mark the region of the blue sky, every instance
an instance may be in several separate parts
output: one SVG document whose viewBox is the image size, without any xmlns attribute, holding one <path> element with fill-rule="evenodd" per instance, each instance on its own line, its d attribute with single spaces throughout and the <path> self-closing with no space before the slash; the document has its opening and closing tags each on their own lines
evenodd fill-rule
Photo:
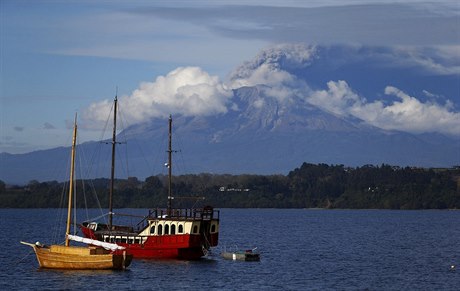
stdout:
<svg viewBox="0 0 460 291">
<path fill-rule="evenodd" d="M 460 58 L 460 5 L 458 1 L 338 1 L 106 1 L 27 1 L 1 0 L 0 5 L 0 115 L 0 152 L 19 153 L 65 145 L 70 137 L 69 122 L 76 111 L 89 120 L 102 112 L 88 109 L 113 98 L 118 87 L 118 96 L 130 96 L 131 103 L 145 97 L 146 88 L 154 87 L 157 93 L 159 85 L 172 86 L 178 82 L 205 82 L 212 84 L 224 83 L 231 72 L 245 61 L 251 60 L 263 49 L 281 43 L 338 44 L 384 46 L 402 48 L 434 48 L 444 61 L 427 64 L 440 71 L 446 68 L 459 76 Z M 87 125 L 80 133 L 80 140 L 99 139 L 100 133 Z M 454 119 L 457 115 L 460 94 L 449 97 Z M 203 95 L 226 97 L 225 88 L 217 87 Z M 213 100 L 203 98 L 199 104 L 211 104 Z M 407 96 L 404 92 L 388 89 L 396 95 Z M 212 112 L 221 112 L 217 103 Z M 178 67 L 194 69 L 175 71 Z M 314 96 L 331 96 L 326 92 Z M 191 103 L 183 102 L 181 107 Z"/>
</svg>

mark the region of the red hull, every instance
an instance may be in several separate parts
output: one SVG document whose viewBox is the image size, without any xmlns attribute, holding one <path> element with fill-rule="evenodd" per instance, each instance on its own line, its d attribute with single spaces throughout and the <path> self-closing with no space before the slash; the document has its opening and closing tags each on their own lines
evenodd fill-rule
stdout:
<svg viewBox="0 0 460 291">
<path fill-rule="evenodd" d="M 126 248 L 127 252 L 133 255 L 133 258 L 142 259 L 178 259 L 193 260 L 198 259 L 205 255 L 207 251 L 203 246 L 204 242 L 201 235 L 180 234 L 182 235 L 179 235 L 148 236 L 143 244 L 137 243 L 129 243 L 117 241 L 117 244 Z M 102 240 L 95 235 L 93 230 L 83 226 L 81 226 L 82 231 L 86 237 L 98 240 Z M 218 233 L 210 234 L 206 239 L 210 246 L 217 246 L 218 238 Z"/>
</svg>

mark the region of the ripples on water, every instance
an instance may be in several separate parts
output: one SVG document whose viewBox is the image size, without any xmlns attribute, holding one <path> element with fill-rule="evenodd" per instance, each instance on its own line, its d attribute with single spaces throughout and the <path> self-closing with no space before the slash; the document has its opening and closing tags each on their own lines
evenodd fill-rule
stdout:
<svg viewBox="0 0 460 291">
<path fill-rule="evenodd" d="M 224 289 L 229 290 L 282 289 L 303 290 L 307 289 L 354 290 L 400 290 L 404 289 L 419 290 L 458 290 L 460 283 L 460 211 L 391 211 L 375 210 L 233 209 L 221 209 L 220 244 L 207 259 L 196 261 L 170 261 L 134 260 L 128 271 L 70 271 L 40 270 L 31 248 L 20 244 L 20 240 L 49 243 L 54 232 L 55 218 L 61 210 L 54 209 L 0 209 L 0 241 L 3 249 L 0 253 L 0 290 L 23 289 L 59 290 L 96 289 L 139 290 L 180 289 Z M 246 249 L 257 247 L 261 254 L 261 262 L 224 261 L 219 255 L 222 250 L 236 247 Z M 137 209 L 128 211 L 144 214 L 144 210 Z M 452 265 L 458 266 L 455 270 L 450 269 Z"/>
</svg>

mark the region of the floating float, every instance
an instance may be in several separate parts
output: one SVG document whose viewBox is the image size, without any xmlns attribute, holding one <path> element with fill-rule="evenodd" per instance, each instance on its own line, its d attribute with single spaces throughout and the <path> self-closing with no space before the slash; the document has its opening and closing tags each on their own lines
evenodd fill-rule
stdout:
<svg viewBox="0 0 460 291">
<path fill-rule="evenodd" d="M 250 261 L 260 261 L 260 253 L 256 252 L 257 247 L 253 249 L 248 250 L 244 250 L 230 251 L 231 252 L 224 251 L 221 256 L 225 259 L 231 260 Z"/>
</svg>

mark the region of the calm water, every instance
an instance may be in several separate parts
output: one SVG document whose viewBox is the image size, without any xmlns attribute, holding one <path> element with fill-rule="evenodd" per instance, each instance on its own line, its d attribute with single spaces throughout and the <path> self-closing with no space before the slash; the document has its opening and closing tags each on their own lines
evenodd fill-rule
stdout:
<svg viewBox="0 0 460 291">
<path fill-rule="evenodd" d="M 370 210 L 323 210 L 225 209 L 221 210 L 220 246 L 213 251 L 213 255 L 200 261 L 156 261 L 134 260 L 128 271 L 64 271 L 40 270 L 30 247 L 19 244 L 20 240 L 49 243 L 55 232 L 53 226 L 61 211 L 56 209 L 0 209 L 0 241 L 2 248 L 0 252 L 0 290 L 22 289 L 63 290 L 85 289 L 89 290 L 113 288 L 117 290 L 202 289 L 247 290 L 261 289 L 322 290 L 435 290 L 460 290 L 460 211 L 392 211 Z M 235 246 L 245 249 L 256 247 L 262 253 L 261 262 L 226 261 L 218 256 L 225 247 L 229 249 Z M 146 214 L 144 210 L 124 210 L 136 213 Z"/>
</svg>

